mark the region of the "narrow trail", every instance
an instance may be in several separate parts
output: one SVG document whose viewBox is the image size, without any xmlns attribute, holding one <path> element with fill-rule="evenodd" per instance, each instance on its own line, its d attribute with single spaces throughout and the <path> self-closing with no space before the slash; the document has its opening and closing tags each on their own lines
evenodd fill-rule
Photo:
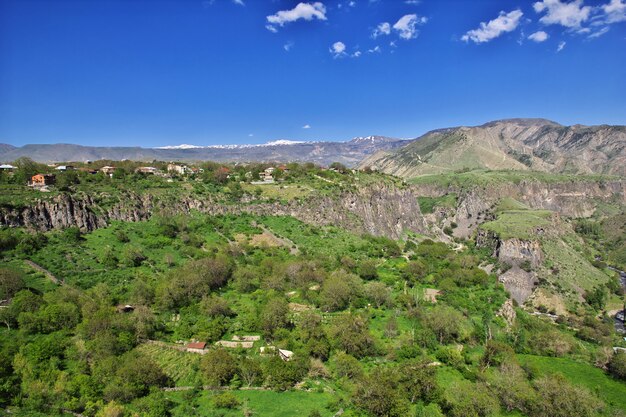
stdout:
<svg viewBox="0 0 626 417">
<path fill-rule="evenodd" d="M 25 263 L 34 269 L 42 273 L 52 282 L 58 285 L 64 285 L 64 281 L 60 280 L 53 274 L 49 271 L 36 263 L 30 260 L 24 260 Z"/>
</svg>

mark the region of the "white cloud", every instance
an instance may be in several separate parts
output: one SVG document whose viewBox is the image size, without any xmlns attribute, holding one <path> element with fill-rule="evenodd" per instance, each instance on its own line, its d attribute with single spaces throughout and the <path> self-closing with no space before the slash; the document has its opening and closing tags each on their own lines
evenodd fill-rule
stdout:
<svg viewBox="0 0 626 417">
<path fill-rule="evenodd" d="M 284 50 L 288 52 L 293 48 L 294 44 L 294 42 L 290 41 L 283 45 Z"/>
<path fill-rule="evenodd" d="M 507 13 L 501 11 L 498 17 L 486 23 L 481 21 L 479 28 L 467 32 L 461 39 L 466 42 L 470 40 L 476 43 L 482 43 L 487 42 L 498 37 L 505 32 L 512 32 L 518 27 L 520 20 L 523 15 L 522 10 L 517 9 Z"/>
<path fill-rule="evenodd" d="M 391 32 L 391 26 L 388 22 L 384 22 L 379 24 L 372 34 L 372 38 L 376 39 L 378 37 L 384 35 L 389 35 Z"/>
<path fill-rule="evenodd" d="M 606 15 L 606 23 L 610 24 L 619 22 L 626 21 L 626 3 L 622 2 L 622 0 L 611 0 L 608 4 L 601 6 L 603 11 Z"/>
<path fill-rule="evenodd" d="M 355 1 L 351 1 L 347 4 L 351 7 L 355 7 L 356 6 L 356 2 Z"/>
<path fill-rule="evenodd" d="M 581 24 L 589 19 L 592 9 L 590 6 L 583 6 L 583 0 L 575 0 L 569 3 L 558 0 L 544 0 L 533 3 L 533 8 L 538 13 L 545 12 L 545 15 L 540 18 L 540 22 L 546 25 L 558 24 L 568 28 L 580 28 Z"/>
<path fill-rule="evenodd" d="M 396 41 L 391 41 L 389 44 L 390 47 L 395 48 L 397 47 Z"/>
<path fill-rule="evenodd" d="M 245 6 L 245 4 L 243 0 L 232 0 L 233 2 L 234 3 L 238 5 Z"/>
<path fill-rule="evenodd" d="M 538 43 L 539 43 L 543 42 L 549 38 L 549 36 L 546 32 L 542 31 L 538 31 L 528 36 L 528 39 L 532 40 Z"/>
<path fill-rule="evenodd" d="M 608 27 L 604 27 L 599 30 L 589 35 L 588 38 L 591 39 L 597 38 L 605 34 L 609 31 L 610 28 Z"/>
<path fill-rule="evenodd" d="M 566 42 L 565 41 L 561 41 L 558 45 L 557 50 L 557 52 L 559 52 L 563 50 L 566 45 Z"/>
<path fill-rule="evenodd" d="M 339 41 L 337 42 L 336 42 L 331 46 L 330 51 L 334 56 L 336 58 L 345 55 L 346 46 L 343 42 Z"/>
<path fill-rule="evenodd" d="M 247 135 L 250 137 L 253 137 L 254 135 L 255 134 L 251 133 Z"/>
<path fill-rule="evenodd" d="M 405 0 L 405 4 L 414 5 L 416 5 L 420 3 L 420 0 Z"/>
<path fill-rule="evenodd" d="M 275 33 L 277 30 L 276 26 L 282 27 L 287 23 L 294 22 L 301 19 L 309 21 L 314 19 L 323 20 L 327 20 L 326 15 L 326 8 L 323 3 L 319 2 L 313 3 L 299 3 L 294 9 L 279 11 L 275 14 L 266 17 L 268 24 L 266 28 Z"/>
<path fill-rule="evenodd" d="M 425 17 L 419 17 L 415 14 L 409 14 L 402 17 L 393 25 L 393 29 L 399 33 L 400 38 L 407 40 L 416 38 L 418 36 L 419 32 L 416 27 L 418 24 L 421 25 L 427 23 L 428 19 Z"/>
<path fill-rule="evenodd" d="M 304 124 L 306 125 L 302 126 L 302 129 L 309 129 L 312 127 L 308 124 Z"/>
<path fill-rule="evenodd" d="M 361 51 L 358 50 L 354 52 L 351 56 L 351 57 L 356 58 L 360 57 L 362 55 Z"/>
<path fill-rule="evenodd" d="M 381 50 L 380 46 L 377 46 L 373 48 L 368 50 L 367 52 L 370 53 L 380 53 L 381 51 Z"/>
</svg>

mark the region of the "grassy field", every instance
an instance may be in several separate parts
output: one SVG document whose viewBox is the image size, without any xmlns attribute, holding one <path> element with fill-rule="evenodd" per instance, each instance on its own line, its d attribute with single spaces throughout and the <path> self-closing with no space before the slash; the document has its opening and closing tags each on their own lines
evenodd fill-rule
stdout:
<svg viewBox="0 0 626 417">
<path fill-rule="evenodd" d="M 522 365 L 529 365 L 538 376 L 549 374 L 560 373 L 573 384 L 582 386 L 588 389 L 592 392 L 597 395 L 611 407 L 617 410 L 626 410 L 626 383 L 618 381 L 606 375 L 603 371 L 588 364 L 577 362 L 571 359 L 565 358 L 544 357 L 529 355 L 516 355 Z"/>
<path fill-rule="evenodd" d="M 607 282 L 610 278 L 599 269 L 594 267 L 581 253 L 575 249 L 578 243 L 574 236 L 566 235 L 560 238 L 553 237 L 542 239 L 541 244 L 542 250 L 545 256 L 545 264 L 551 271 L 544 274 L 548 280 L 560 289 L 573 294 L 576 296 L 580 290 L 589 290 L 596 286 Z"/>
<path fill-rule="evenodd" d="M 420 208 L 421 212 L 425 214 L 433 213 L 436 207 L 455 208 L 456 206 L 457 198 L 456 194 L 452 193 L 439 197 L 418 197 L 418 201 Z"/>
<path fill-rule="evenodd" d="M 321 255 L 325 257 L 333 257 L 345 255 L 349 255 L 354 257 L 365 254 L 368 250 L 369 241 L 339 228 L 330 226 L 324 227 L 320 227 L 312 226 L 290 217 L 264 217 L 260 220 L 278 236 L 287 238 L 296 244 L 298 247 L 305 248 L 308 254 L 317 255 Z"/>
<path fill-rule="evenodd" d="M 550 218 L 553 212 L 545 210 L 509 210 L 500 213 L 496 220 L 482 224 L 480 227 L 485 230 L 493 231 L 502 239 L 518 238 L 519 239 L 530 239 L 534 237 L 533 232 L 536 228 L 550 225 Z"/>
<path fill-rule="evenodd" d="M 298 391 L 287 391 L 283 392 L 243 390 L 232 392 L 240 402 L 240 406 L 234 409 L 219 409 L 215 407 L 212 398 L 217 393 L 209 392 L 203 392 L 197 400 L 198 407 L 193 415 L 205 417 L 221 416 L 226 417 L 241 417 L 243 408 L 252 412 L 252 416 L 273 417 L 306 417 L 315 409 L 323 416 L 328 417 L 333 416 L 336 411 L 332 411 L 326 408 L 333 398 L 331 394 L 314 392 Z M 180 392 L 167 393 L 167 397 L 180 405 L 172 410 L 174 416 L 178 417 L 189 416 L 187 409 L 181 406 L 184 401 L 184 393 Z"/>
<path fill-rule="evenodd" d="M 524 181 L 534 181 L 551 184 L 556 183 L 581 182 L 593 182 L 614 180 L 620 177 L 616 177 L 603 175 L 579 175 L 557 174 L 529 171 L 510 171 L 472 170 L 474 171 L 424 175 L 410 179 L 408 183 L 419 185 L 435 185 L 445 187 L 456 187 L 464 189 L 510 183 L 518 184 Z"/>
</svg>

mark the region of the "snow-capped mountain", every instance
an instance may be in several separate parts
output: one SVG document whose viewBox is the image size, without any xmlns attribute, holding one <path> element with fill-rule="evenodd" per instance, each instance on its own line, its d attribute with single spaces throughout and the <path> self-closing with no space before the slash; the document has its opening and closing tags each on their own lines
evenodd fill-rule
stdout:
<svg viewBox="0 0 626 417">
<path fill-rule="evenodd" d="M 204 146 L 191 144 L 170 145 L 156 148 L 124 147 L 94 147 L 65 144 L 45 145 L 26 145 L 20 148 L 7 148 L 3 153 L 0 147 L 0 162 L 11 162 L 23 155 L 43 162 L 64 162 L 106 159 L 115 160 L 129 159 L 150 161 L 154 160 L 169 161 L 197 161 L 208 160 L 220 162 L 313 162 L 322 165 L 328 165 L 333 162 L 340 162 L 348 166 L 355 166 L 364 158 L 380 150 L 392 150 L 409 143 L 406 141 L 378 136 L 369 136 L 352 139 L 346 142 L 314 141 L 298 141 L 283 139 L 275 140 L 260 144 L 233 144 Z"/>
<path fill-rule="evenodd" d="M 280 146 L 285 146 L 301 144 L 306 143 L 316 143 L 314 142 L 295 141 L 289 140 L 276 140 L 261 144 L 239 144 L 217 145 L 212 145 L 202 146 L 186 144 L 157 147 L 154 149 L 203 149 L 201 148 L 210 149 L 240 149 L 257 147 Z"/>
</svg>

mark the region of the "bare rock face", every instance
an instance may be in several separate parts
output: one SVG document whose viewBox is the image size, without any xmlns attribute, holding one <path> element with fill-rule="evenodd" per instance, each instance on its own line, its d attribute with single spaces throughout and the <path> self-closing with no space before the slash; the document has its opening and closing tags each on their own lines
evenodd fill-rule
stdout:
<svg viewBox="0 0 626 417">
<path fill-rule="evenodd" d="M 528 272 L 516 266 L 514 266 L 503 274 L 499 275 L 498 279 L 504 286 L 511 295 L 511 298 L 521 305 L 531 296 L 537 282 L 537 275 L 533 272 Z"/>
<path fill-rule="evenodd" d="M 497 313 L 497 316 L 503 317 L 506 322 L 508 327 L 514 326 L 516 318 L 516 313 L 513 305 L 513 301 L 511 299 L 507 299 L 500 309 Z"/>
<path fill-rule="evenodd" d="M 512 298 L 520 304 L 523 304 L 532 294 L 538 280 L 535 272 L 522 269 L 520 265 L 526 263 L 533 268 L 539 267 L 543 261 L 543 253 L 539 242 L 516 239 L 512 239 L 500 240 L 496 234 L 492 232 L 483 230 L 479 230 L 476 240 L 477 246 L 490 248 L 493 252 L 493 256 L 498 258 L 498 260 L 511 266 L 512 267 L 500 275 L 498 279 L 510 293 Z"/>
<path fill-rule="evenodd" d="M 518 265 L 528 261 L 533 268 L 541 265 L 543 258 L 543 253 L 538 241 L 529 241 L 517 239 L 508 239 L 500 242 L 495 254 L 498 258 L 501 261 L 511 265 Z"/>
</svg>

